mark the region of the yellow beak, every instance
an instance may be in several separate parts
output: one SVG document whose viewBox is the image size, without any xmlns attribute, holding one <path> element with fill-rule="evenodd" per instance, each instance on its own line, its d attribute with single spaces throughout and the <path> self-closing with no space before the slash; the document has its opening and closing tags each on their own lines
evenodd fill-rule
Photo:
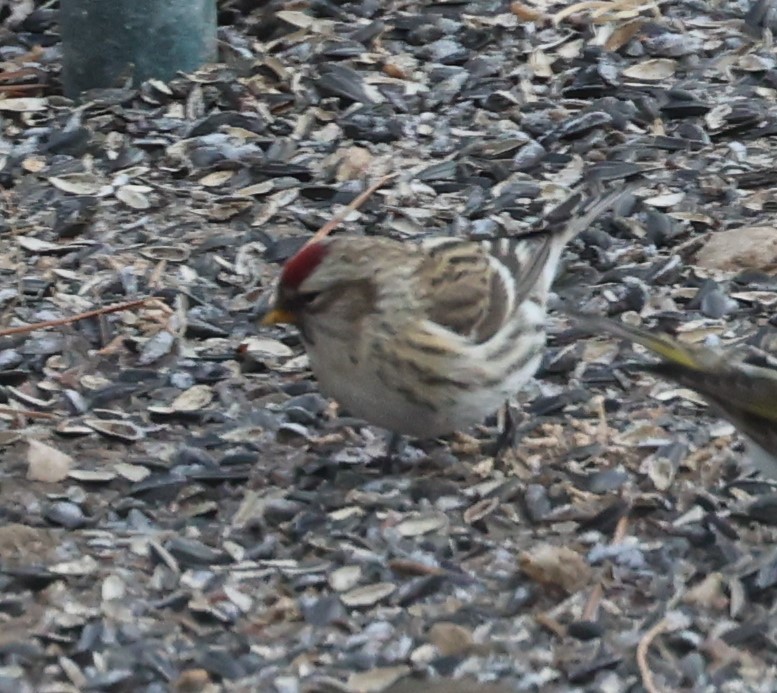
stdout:
<svg viewBox="0 0 777 693">
<path fill-rule="evenodd" d="M 266 326 L 285 323 L 295 323 L 297 320 L 295 314 L 289 311 L 277 308 L 273 308 L 262 318 L 261 323 L 262 325 Z"/>
</svg>

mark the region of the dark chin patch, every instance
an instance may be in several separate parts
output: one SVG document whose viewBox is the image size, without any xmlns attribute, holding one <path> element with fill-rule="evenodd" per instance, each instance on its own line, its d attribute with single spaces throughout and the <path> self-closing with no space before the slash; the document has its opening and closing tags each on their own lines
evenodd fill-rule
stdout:
<svg viewBox="0 0 777 693">
<path fill-rule="evenodd" d="M 302 248 L 286 262 L 283 268 L 280 279 L 281 285 L 290 288 L 298 288 L 322 261 L 328 251 L 327 247 L 321 242 L 315 242 L 307 245 Z"/>
<path fill-rule="evenodd" d="M 298 322 L 297 327 L 300 333 L 301 338 L 306 345 L 314 345 L 315 341 L 312 335 L 312 331 L 306 324 L 304 318 Z"/>
</svg>

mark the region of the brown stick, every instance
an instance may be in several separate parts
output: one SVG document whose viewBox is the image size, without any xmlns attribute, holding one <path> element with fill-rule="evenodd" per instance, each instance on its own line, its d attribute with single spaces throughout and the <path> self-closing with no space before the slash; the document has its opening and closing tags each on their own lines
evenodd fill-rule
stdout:
<svg viewBox="0 0 777 693">
<path fill-rule="evenodd" d="M 360 207 L 373 193 L 387 182 L 399 174 L 394 173 L 383 177 L 369 187 L 337 214 L 320 228 L 316 232 L 306 245 L 320 240 L 328 235 L 337 225 L 341 223 L 346 216 Z"/>
<path fill-rule="evenodd" d="M 654 626 L 650 628 L 640 640 L 636 650 L 636 659 L 644 688 L 650 693 L 662 693 L 655 683 L 647 659 L 648 650 L 653 641 L 663 632 L 669 627 L 666 618 L 661 618 Z"/>
<path fill-rule="evenodd" d="M 536 622 L 541 626 L 545 628 L 560 638 L 563 638 L 567 636 L 567 628 L 562 624 L 552 617 L 545 613 L 539 613 L 534 616 Z"/>
<path fill-rule="evenodd" d="M 56 415 L 51 413 L 22 409 L 18 409 L 5 405 L 0 405 L 0 414 L 7 414 L 15 416 L 21 416 L 34 419 L 55 419 L 60 418 Z"/>
<path fill-rule="evenodd" d="M 603 594 L 603 586 L 601 582 L 597 582 L 592 590 L 581 614 L 581 620 L 586 621 L 592 621 L 596 620 L 598 610 Z"/>
<path fill-rule="evenodd" d="M 628 530 L 629 515 L 627 514 L 619 518 L 614 531 L 613 537 L 611 541 L 611 545 L 615 545 L 621 543 L 625 537 Z"/>
<path fill-rule="evenodd" d="M 42 74 L 41 70 L 29 67 L 27 68 L 20 68 L 16 70 L 6 71 L 0 72 L 0 81 L 11 81 L 15 79 L 19 79 L 25 77 L 36 76 L 36 77 Z"/>
<path fill-rule="evenodd" d="M 591 592 L 582 612 L 581 619 L 591 621 L 595 620 L 603 595 L 603 585 L 601 581 L 596 584 Z M 610 545 L 616 545 L 623 541 L 627 533 L 629 517 L 628 514 L 621 517 L 617 522 Z"/>
<path fill-rule="evenodd" d="M 41 329 L 66 325 L 82 320 L 102 315 L 135 308 L 157 299 L 150 297 L 143 298 L 111 305 L 88 311 L 64 318 L 40 322 L 27 325 L 19 326 L 0 330 L 0 337 L 27 333 Z"/>
<path fill-rule="evenodd" d="M 8 84 L 4 85 L 0 84 L 0 92 L 5 93 L 10 93 L 19 92 L 21 93 L 29 91 L 43 89 L 47 86 L 43 84 Z"/>
</svg>

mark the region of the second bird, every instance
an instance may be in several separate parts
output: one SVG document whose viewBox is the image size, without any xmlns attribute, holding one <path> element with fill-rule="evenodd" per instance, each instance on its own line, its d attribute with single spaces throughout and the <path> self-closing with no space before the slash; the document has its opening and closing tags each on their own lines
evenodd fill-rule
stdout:
<svg viewBox="0 0 777 693">
<path fill-rule="evenodd" d="M 607 333 L 644 347 L 662 360 L 658 363 L 641 364 L 641 370 L 672 380 L 701 394 L 719 414 L 730 421 L 745 437 L 748 457 L 757 469 L 768 478 L 777 480 L 777 368 L 749 363 L 745 360 L 746 353 L 731 349 L 722 349 L 683 343 L 664 334 L 614 321 L 610 319 L 591 315 L 575 315 L 577 322 L 589 331 L 596 334 Z"/>
</svg>

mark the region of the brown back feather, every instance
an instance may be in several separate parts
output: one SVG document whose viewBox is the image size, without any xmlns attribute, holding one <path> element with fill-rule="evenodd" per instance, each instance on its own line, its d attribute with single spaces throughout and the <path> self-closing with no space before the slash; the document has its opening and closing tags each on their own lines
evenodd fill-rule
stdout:
<svg viewBox="0 0 777 693">
<path fill-rule="evenodd" d="M 553 228 L 532 232 L 519 237 L 473 242 L 455 239 L 438 239 L 427 242 L 428 257 L 419 270 L 432 278 L 426 301 L 429 319 L 477 343 L 488 341 L 508 322 L 522 303 L 530 297 L 543 304 L 555 267 L 560 250 L 568 241 L 590 225 L 627 192 L 628 187 L 584 201 L 581 205 L 581 195 L 577 193 L 551 213 L 549 218 L 554 224 Z M 505 279 L 488 258 L 496 258 L 507 270 L 512 279 Z M 562 217 L 566 222 L 558 225 Z"/>
<path fill-rule="evenodd" d="M 526 241 L 519 239 L 503 239 L 478 243 L 454 239 L 439 242 L 431 247 L 420 271 L 431 279 L 425 302 L 428 307 L 427 315 L 430 320 L 478 343 L 488 341 L 510 318 L 510 292 L 515 294 L 513 309 L 528 296 L 536 284 L 547 260 L 552 237 L 548 235 Z M 514 292 L 506 283 L 488 257 L 493 256 L 503 264 L 517 283 Z"/>
<path fill-rule="evenodd" d="M 418 270 L 429 279 L 427 295 L 423 297 L 427 310 L 427 315 L 430 320 L 456 333 L 469 338 L 473 336 L 489 309 L 489 299 L 495 279 L 487 257 L 477 244 L 456 239 L 436 244 L 430 249 L 426 260 Z"/>
</svg>

